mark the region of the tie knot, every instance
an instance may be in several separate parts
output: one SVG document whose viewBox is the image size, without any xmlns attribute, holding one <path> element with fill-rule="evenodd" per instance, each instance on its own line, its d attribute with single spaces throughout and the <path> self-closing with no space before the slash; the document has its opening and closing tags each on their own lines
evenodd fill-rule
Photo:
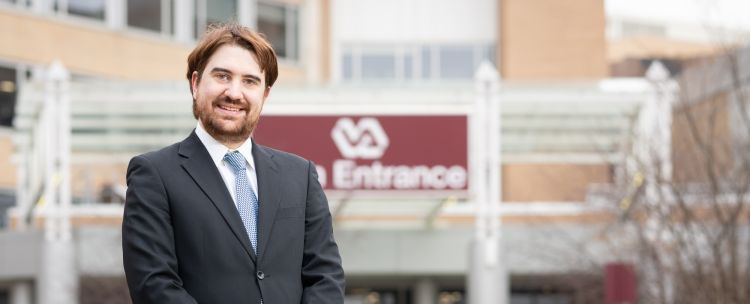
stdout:
<svg viewBox="0 0 750 304">
<path fill-rule="evenodd" d="M 233 170 L 235 174 L 240 171 L 245 170 L 246 166 L 246 161 L 243 155 L 237 151 L 233 151 L 235 152 L 229 152 L 225 154 L 224 159 L 230 166 Z"/>
</svg>

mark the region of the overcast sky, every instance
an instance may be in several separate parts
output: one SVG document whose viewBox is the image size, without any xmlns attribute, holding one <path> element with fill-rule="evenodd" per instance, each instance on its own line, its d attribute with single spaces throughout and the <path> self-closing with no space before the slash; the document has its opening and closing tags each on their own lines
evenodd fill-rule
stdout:
<svg viewBox="0 0 750 304">
<path fill-rule="evenodd" d="M 633 17 L 651 20 L 695 24 L 705 26 L 718 26 L 736 29 L 740 28 L 750 30 L 750 0 L 605 0 L 606 15 L 617 16 Z"/>
</svg>

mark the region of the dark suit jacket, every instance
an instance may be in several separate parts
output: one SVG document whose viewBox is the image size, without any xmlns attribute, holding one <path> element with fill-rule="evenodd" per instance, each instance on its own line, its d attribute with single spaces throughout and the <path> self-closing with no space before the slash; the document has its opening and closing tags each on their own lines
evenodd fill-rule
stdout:
<svg viewBox="0 0 750 304">
<path fill-rule="evenodd" d="M 133 303 L 200 303 L 215 304 L 260 303 L 261 295 L 265 304 L 296 303 L 343 303 L 344 275 L 337 246 L 333 237 L 331 217 L 327 201 L 312 163 L 297 156 L 254 144 L 253 149 L 259 191 L 258 254 L 252 252 L 248 236 L 229 192 L 207 150 L 194 132 L 186 140 L 162 149 L 134 157 L 130 162 L 127 172 L 128 187 L 122 228 L 124 268 Z"/>
</svg>

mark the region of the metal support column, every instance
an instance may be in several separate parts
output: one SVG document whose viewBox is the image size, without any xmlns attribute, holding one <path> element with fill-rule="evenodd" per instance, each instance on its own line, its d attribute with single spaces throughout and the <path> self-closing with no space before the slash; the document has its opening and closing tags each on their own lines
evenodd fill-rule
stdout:
<svg viewBox="0 0 750 304">
<path fill-rule="evenodd" d="M 501 191 L 501 175 L 500 144 L 501 140 L 500 123 L 501 111 L 499 101 L 499 75 L 496 69 L 488 62 L 483 62 L 476 74 L 476 91 L 475 104 L 471 127 L 472 183 L 472 190 L 476 213 L 475 218 L 475 231 L 469 255 L 469 273 L 467 279 L 468 304 L 501 304 L 508 303 L 508 282 L 504 262 L 502 248 L 500 213 Z"/>
<path fill-rule="evenodd" d="M 39 116 L 41 128 L 46 136 L 39 137 L 47 141 L 47 152 L 45 156 L 45 181 L 42 211 L 45 218 L 44 222 L 45 235 L 44 239 L 40 275 L 39 275 L 37 292 L 39 303 L 44 304 L 73 304 L 78 303 L 78 274 L 75 262 L 75 256 L 70 215 L 71 203 L 70 162 L 70 142 L 71 128 L 70 124 L 69 85 L 70 73 L 58 62 L 54 62 L 47 73 L 45 103 Z"/>
<path fill-rule="evenodd" d="M 256 30 L 258 29 L 257 19 L 258 13 L 258 7 L 257 0 L 240 0 L 237 2 L 238 8 L 238 23 Z"/>
<path fill-rule="evenodd" d="M 176 0 L 173 2 L 174 18 L 172 27 L 174 31 L 174 35 L 176 40 L 182 43 L 189 43 L 194 40 L 196 35 L 194 25 L 197 12 L 195 10 L 196 2 L 198 0 Z M 203 29 L 198 29 L 199 33 L 203 31 Z"/>
</svg>

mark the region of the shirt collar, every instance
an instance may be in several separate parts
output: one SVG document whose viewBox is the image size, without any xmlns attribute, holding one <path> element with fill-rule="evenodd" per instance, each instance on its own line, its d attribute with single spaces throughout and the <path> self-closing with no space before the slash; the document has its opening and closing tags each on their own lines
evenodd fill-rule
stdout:
<svg viewBox="0 0 750 304">
<path fill-rule="evenodd" d="M 196 134 L 208 151 L 212 159 L 217 165 L 223 162 L 224 155 L 228 152 L 233 151 L 215 139 L 205 130 L 200 121 L 199 120 L 196 129 Z M 254 159 L 252 153 L 252 146 L 253 144 L 251 137 L 235 150 L 241 153 L 248 163 L 250 169 L 255 170 Z"/>
</svg>

